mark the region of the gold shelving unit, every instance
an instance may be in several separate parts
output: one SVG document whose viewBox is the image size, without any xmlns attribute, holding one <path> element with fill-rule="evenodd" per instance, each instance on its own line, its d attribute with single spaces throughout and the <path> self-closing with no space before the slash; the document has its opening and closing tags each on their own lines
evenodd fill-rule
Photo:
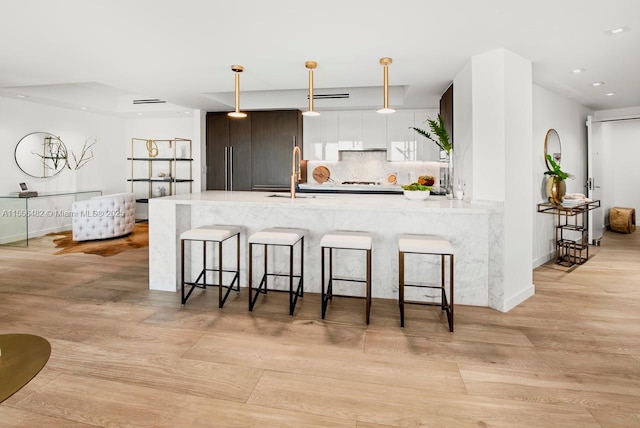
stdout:
<svg viewBox="0 0 640 428">
<path fill-rule="evenodd" d="M 147 203 L 152 197 L 176 195 L 183 184 L 189 186 L 189 193 L 193 192 L 193 171 L 192 164 L 193 160 L 192 145 L 192 139 L 178 138 L 160 140 L 136 138 L 131 138 L 131 155 L 126 159 L 130 161 L 130 178 L 126 180 L 131 183 L 131 192 L 136 193 L 136 183 L 143 183 L 147 185 L 146 197 L 136 197 L 137 202 Z M 146 163 L 146 174 L 144 177 L 136 168 L 136 164 Z M 154 195 L 154 184 L 161 189 L 166 189 L 164 194 Z M 188 163 L 188 177 L 185 168 L 179 167 L 184 163 Z"/>
</svg>

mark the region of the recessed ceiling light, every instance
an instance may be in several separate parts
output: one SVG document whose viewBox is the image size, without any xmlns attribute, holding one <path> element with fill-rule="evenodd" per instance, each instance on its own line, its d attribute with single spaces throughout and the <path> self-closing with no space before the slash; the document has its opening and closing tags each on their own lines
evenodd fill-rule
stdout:
<svg viewBox="0 0 640 428">
<path fill-rule="evenodd" d="M 605 94 L 607 96 L 614 96 L 615 94 L 615 92 L 610 92 Z"/>
<path fill-rule="evenodd" d="M 614 35 L 619 34 L 623 32 L 629 31 L 629 27 L 625 26 L 621 27 L 619 27 L 608 30 L 605 31 L 605 34 L 610 35 Z"/>
<path fill-rule="evenodd" d="M 575 74 L 579 74 L 584 72 L 587 70 L 583 68 L 577 68 L 579 69 L 575 69 L 571 70 L 571 73 Z"/>
<path fill-rule="evenodd" d="M 596 82 L 592 83 L 592 86 L 596 87 L 601 86 L 605 85 L 604 84 L 604 82 Z"/>
<path fill-rule="evenodd" d="M 184 114 L 190 114 L 190 111 L 184 111 Z"/>
<path fill-rule="evenodd" d="M 17 97 L 20 98 L 27 98 L 27 96 L 22 94 L 18 94 Z"/>
<path fill-rule="evenodd" d="M 137 115 L 143 115 L 143 113 L 142 112 L 138 112 Z"/>
<path fill-rule="evenodd" d="M 88 108 L 84 106 L 81 106 L 80 108 L 81 110 L 85 110 Z"/>
</svg>

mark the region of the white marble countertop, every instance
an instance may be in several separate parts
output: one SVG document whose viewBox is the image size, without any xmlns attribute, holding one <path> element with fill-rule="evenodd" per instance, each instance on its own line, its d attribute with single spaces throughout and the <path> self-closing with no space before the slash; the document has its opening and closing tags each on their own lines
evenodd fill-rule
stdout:
<svg viewBox="0 0 640 428">
<path fill-rule="evenodd" d="M 498 203 L 474 203 L 462 200 L 450 200 L 443 196 L 431 196 L 425 201 L 408 200 L 401 194 L 354 194 L 298 193 L 296 199 L 291 199 L 288 193 L 257 192 L 241 191 L 205 191 L 199 193 L 183 194 L 160 198 L 153 200 L 171 200 L 175 202 L 189 205 L 214 202 L 220 205 L 257 204 L 264 206 L 285 206 L 291 209 L 312 207 L 321 210 L 347 210 L 360 209 L 384 211 L 415 212 L 432 212 L 468 214 L 478 213 L 482 214 L 502 212 L 502 205 Z"/>
<path fill-rule="evenodd" d="M 320 292 L 320 242 L 323 235 L 332 230 L 355 230 L 371 232 L 373 236 L 372 293 L 375 298 L 397 298 L 398 268 L 397 238 L 402 233 L 436 234 L 447 238 L 455 248 L 455 275 L 456 303 L 499 308 L 504 297 L 503 268 L 502 204 L 493 203 L 482 204 L 461 200 L 449 200 L 442 196 L 433 196 L 424 201 L 407 200 L 403 194 L 316 194 L 302 193 L 298 199 L 290 199 L 287 193 L 256 192 L 234 191 L 207 191 L 151 199 L 149 203 L 149 285 L 151 289 L 175 292 L 178 288 L 181 269 L 180 234 L 186 230 L 208 224 L 233 224 L 243 227 L 241 243 L 241 287 L 247 286 L 246 237 L 266 227 L 292 227 L 306 230 L 304 263 L 305 291 Z M 420 278 L 419 282 L 438 284 L 440 269 L 434 256 L 418 262 L 407 263 L 406 278 Z M 362 254 L 345 250 L 336 261 L 335 272 L 346 278 L 357 278 L 363 276 Z M 189 251 L 186 263 L 190 270 L 196 270 L 203 265 L 199 251 Z M 275 271 L 287 271 L 288 258 L 281 255 L 271 259 Z M 429 292 L 417 289 L 415 299 L 428 298 Z M 348 294 L 349 284 L 344 291 L 337 294 Z M 232 245 L 225 251 L 235 251 Z"/>
</svg>

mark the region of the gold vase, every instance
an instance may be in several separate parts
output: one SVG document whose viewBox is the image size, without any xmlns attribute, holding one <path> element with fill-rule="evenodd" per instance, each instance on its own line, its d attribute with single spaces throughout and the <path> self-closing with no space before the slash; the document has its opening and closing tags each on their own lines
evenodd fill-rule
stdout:
<svg viewBox="0 0 640 428">
<path fill-rule="evenodd" d="M 549 176 L 547 180 L 546 189 L 548 201 L 557 205 L 562 204 L 563 200 L 566 193 L 566 185 L 565 181 L 557 177 L 553 176 Z"/>
</svg>

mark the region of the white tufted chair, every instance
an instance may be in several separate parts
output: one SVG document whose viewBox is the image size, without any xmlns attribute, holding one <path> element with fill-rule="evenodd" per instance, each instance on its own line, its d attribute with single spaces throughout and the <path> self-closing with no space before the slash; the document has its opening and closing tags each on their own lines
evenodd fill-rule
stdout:
<svg viewBox="0 0 640 428">
<path fill-rule="evenodd" d="M 136 201 L 134 193 L 121 193 L 109 195 L 100 196 L 85 200 L 74 202 L 72 208 L 72 226 L 73 240 L 76 241 L 103 239 L 121 236 L 129 233 L 134 229 Z"/>
</svg>

